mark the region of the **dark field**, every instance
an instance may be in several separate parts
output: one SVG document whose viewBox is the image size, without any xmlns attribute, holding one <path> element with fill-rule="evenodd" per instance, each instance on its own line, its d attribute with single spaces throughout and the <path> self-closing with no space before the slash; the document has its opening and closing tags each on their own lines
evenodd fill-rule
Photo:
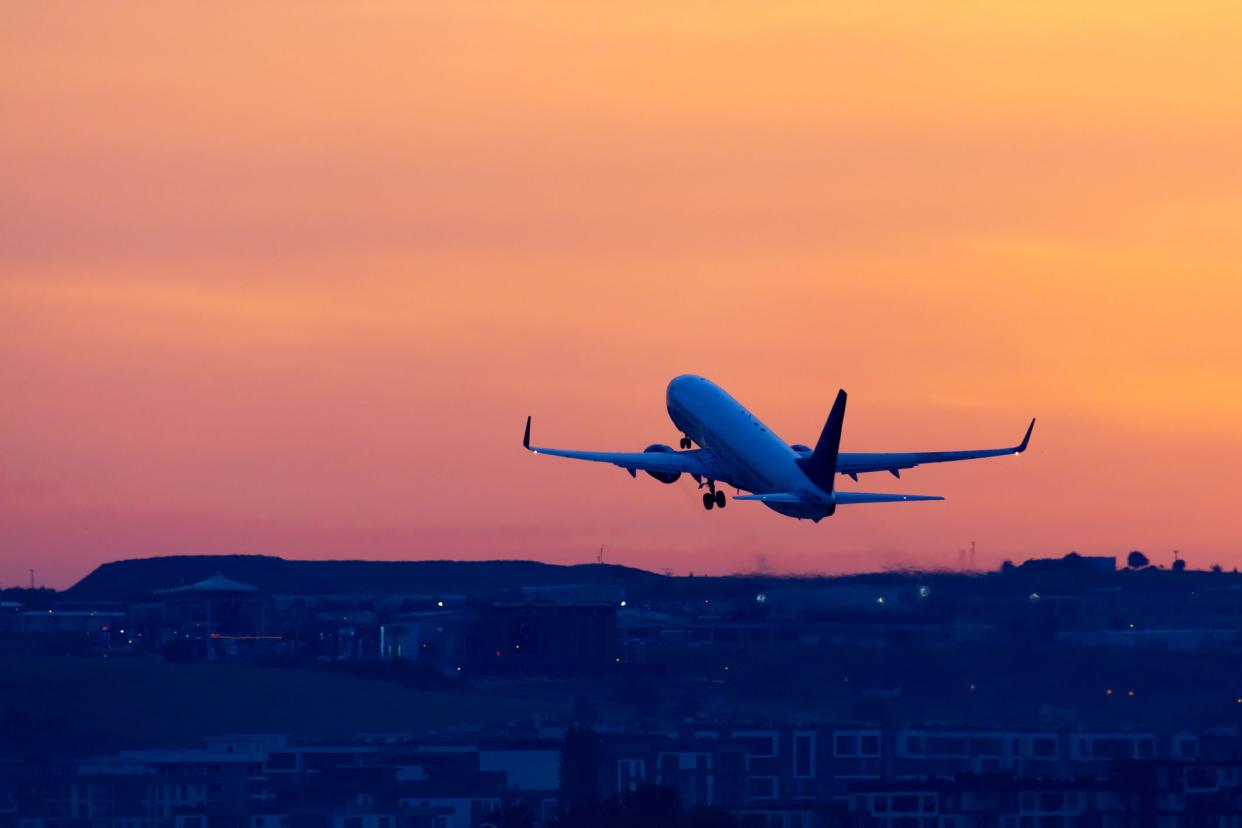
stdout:
<svg viewBox="0 0 1242 828">
<path fill-rule="evenodd" d="M 156 659 L 101 659 L 0 655 L 0 716 L 12 711 L 38 719 L 58 719 L 74 730 L 93 731 L 129 746 L 192 745 L 205 736 L 245 732 L 286 733 L 297 739 L 334 739 L 367 732 L 404 732 L 462 724 L 486 724 L 537 717 L 564 718 L 570 702 L 482 687 L 461 692 L 409 690 L 397 683 L 308 670 L 270 669 L 238 664 L 202 663 L 171 663 Z"/>
</svg>

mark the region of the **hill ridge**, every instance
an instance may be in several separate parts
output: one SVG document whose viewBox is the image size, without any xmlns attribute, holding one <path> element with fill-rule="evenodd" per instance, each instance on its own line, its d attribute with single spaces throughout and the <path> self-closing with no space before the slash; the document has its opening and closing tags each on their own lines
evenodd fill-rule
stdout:
<svg viewBox="0 0 1242 828">
<path fill-rule="evenodd" d="M 551 564 L 532 560 L 510 559 L 471 561 L 440 559 L 401 561 L 354 559 L 299 560 L 270 555 L 173 555 L 126 559 L 102 564 L 66 591 L 66 598 L 85 600 L 133 600 L 157 590 L 194 583 L 218 573 L 269 593 L 318 595 L 360 593 L 387 594 L 420 593 L 452 593 L 471 594 L 531 586 L 548 586 L 583 583 L 602 584 L 628 584 L 666 577 L 645 570 L 613 564 Z"/>
</svg>

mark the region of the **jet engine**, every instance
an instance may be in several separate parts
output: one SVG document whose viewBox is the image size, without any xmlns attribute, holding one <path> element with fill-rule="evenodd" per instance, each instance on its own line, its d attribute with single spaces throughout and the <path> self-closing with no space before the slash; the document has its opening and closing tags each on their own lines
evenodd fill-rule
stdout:
<svg viewBox="0 0 1242 828">
<path fill-rule="evenodd" d="M 647 470 L 646 473 L 662 483 L 669 484 L 676 482 L 681 476 L 681 472 L 660 472 Z M 644 453 L 658 452 L 663 453 L 677 453 L 672 447 L 664 444 L 653 444 L 644 449 Z"/>
</svg>

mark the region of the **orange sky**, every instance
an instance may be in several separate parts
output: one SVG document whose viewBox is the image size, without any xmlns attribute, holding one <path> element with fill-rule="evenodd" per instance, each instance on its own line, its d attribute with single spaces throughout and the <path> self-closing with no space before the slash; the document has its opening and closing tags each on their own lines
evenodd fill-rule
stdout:
<svg viewBox="0 0 1242 828">
<path fill-rule="evenodd" d="M 1145 551 L 1164 564 L 1178 547 L 1194 566 L 1242 564 L 1236 515 L 1242 484 L 1242 93 L 1242 10 L 1234 3 L 864 3 L 289 3 L 13 4 L 0 34 L 0 581 L 67 585 L 104 560 L 164 553 L 249 552 L 299 557 L 528 557 L 557 562 L 589 561 L 602 543 L 609 561 L 680 572 L 793 571 L 957 565 L 959 549 L 976 539 L 981 566 L 1040 553 Z M 955 449 L 1015 442 L 1030 415 L 1041 418 L 1029 455 L 862 479 L 866 490 L 945 494 L 945 503 L 853 507 L 816 527 L 747 503 L 706 514 L 688 482 L 669 487 L 613 469 L 525 455 L 517 443 L 528 412 L 541 443 L 623 451 L 678 439 L 662 407 L 665 382 L 682 371 L 711 376 L 791 441 L 814 441 L 837 387 L 851 391 L 845 450 Z"/>
</svg>

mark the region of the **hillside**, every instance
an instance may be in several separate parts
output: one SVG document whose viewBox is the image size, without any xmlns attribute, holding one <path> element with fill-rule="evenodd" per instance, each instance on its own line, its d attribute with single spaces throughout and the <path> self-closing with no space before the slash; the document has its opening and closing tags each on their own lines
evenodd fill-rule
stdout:
<svg viewBox="0 0 1242 828">
<path fill-rule="evenodd" d="M 667 576 L 621 565 L 589 564 L 567 566 L 520 560 L 476 561 L 380 561 L 346 560 L 308 561 L 256 555 L 169 556 L 124 560 L 101 565 L 63 594 L 68 600 L 129 601 L 149 596 L 155 590 L 195 583 L 218 573 L 271 594 L 296 595 L 361 594 L 377 595 L 434 594 L 490 595 L 524 587 L 570 585 L 624 586 L 631 595 L 677 600 L 711 591 L 719 597 L 787 586 L 815 587 L 903 583 L 930 586 L 939 596 L 973 600 L 985 594 L 1073 593 L 1103 589 L 1178 591 L 1242 586 L 1239 573 L 1190 570 L 1179 572 L 1153 567 L 1137 570 L 1101 571 L 1071 553 L 1063 558 L 1039 559 L 990 573 L 892 571 L 838 575 L 802 575 L 740 574 L 727 576 Z M 31 601 L 25 594 L 13 596 L 15 600 Z"/>
<path fill-rule="evenodd" d="M 436 593 L 473 595 L 529 586 L 551 586 L 568 584 L 635 585 L 662 579 L 660 575 L 633 568 L 601 564 L 565 566 L 528 561 L 373 561 L 351 560 L 308 561 L 288 560 L 272 556 L 238 555 L 230 556 L 171 556 L 124 560 L 101 565 L 66 592 L 67 599 L 132 601 L 156 590 L 197 582 L 217 573 L 269 593 L 304 595 L 363 593 L 377 594 Z"/>
</svg>

